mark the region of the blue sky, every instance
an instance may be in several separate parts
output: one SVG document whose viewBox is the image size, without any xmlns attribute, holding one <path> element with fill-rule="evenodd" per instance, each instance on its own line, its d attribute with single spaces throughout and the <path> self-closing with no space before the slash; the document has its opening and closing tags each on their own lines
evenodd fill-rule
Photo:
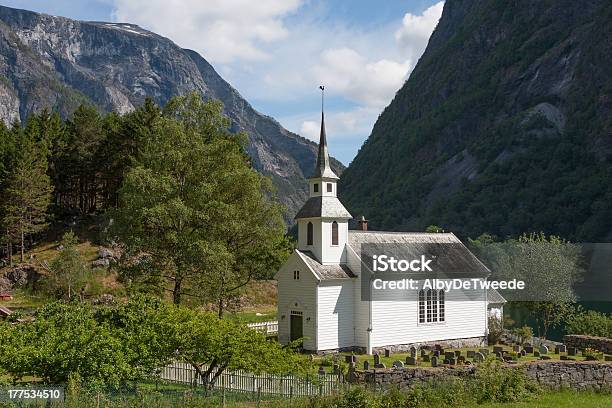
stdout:
<svg viewBox="0 0 612 408">
<path fill-rule="evenodd" d="M 313 140 L 317 138 L 319 116 L 319 84 L 326 84 L 326 121 L 330 152 L 348 165 L 370 132 L 375 120 L 409 75 L 425 47 L 442 11 L 443 3 L 432 0 L 148 0 L 2 0 L 3 5 L 21 8 L 78 19 L 134 23 L 170 38 L 180 46 L 198 51 L 259 111 L 275 118 L 288 129 Z"/>
</svg>

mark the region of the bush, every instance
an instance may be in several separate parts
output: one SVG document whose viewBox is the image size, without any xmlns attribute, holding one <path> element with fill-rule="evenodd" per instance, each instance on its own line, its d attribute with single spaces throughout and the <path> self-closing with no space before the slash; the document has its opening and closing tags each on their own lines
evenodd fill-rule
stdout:
<svg viewBox="0 0 612 408">
<path fill-rule="evenodd" d="M 489 344 L 496 344 L 500 340 L 503 333 L 503 324 L 499 319 L 494 316 L 489 316 L 488 321 L 488 326 L 489 332 L 487 336 Z"/>
<path fill-rule="evenodd" d="M 491 355 L 486 361 L 479 365 L 476 375 L 475 381 L 471 381 L 471 391 L 478 403 L 493 402 L 516 402 L 530 399 L 533 395 L 539 393 L 539 388 L 536 382 L 528 376 L 519 368 L 502 367 L 502 363 Z"/>
<path fill-rule="evenodd" d="M 566 334 L 587 335 L 612 338 L 612 316 L 608 314 L 602 313 L 593 310 L 589 310 L 585 312 L 578 311 L 578 313 L 571 315 L 566 319 L 565 326 L 565 330 Z"/>
</svg>

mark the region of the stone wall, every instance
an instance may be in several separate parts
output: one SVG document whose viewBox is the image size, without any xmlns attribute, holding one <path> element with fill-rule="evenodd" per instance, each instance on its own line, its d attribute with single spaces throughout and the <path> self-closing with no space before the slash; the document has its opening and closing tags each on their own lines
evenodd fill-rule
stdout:
<svg viewBox="0 0 612 408">
<path fill-rule="evenodd" d="M 590 336 L 578 335 L 565 335 L 564 338 L 564 342 L 567 347 L 575 347 L 582 350 L 586 348 L 593 348 L 599 351 L 603 352 L 607 354 L 612 354 L 612 338 Z"/>
<path fill-rule="evenodd" d="M 551 361 L 540 361 L 504 367 L 505 368 L 522 368 L 528 376 L 534 379 L 542 386 L 553 389 L 568 388 L 578 390 L 612 388 L 612 364 L 599 362 Z M 454 376 L 465 377 L 473 376 L 477 369 L 473 366 L 451 368 L 424 368 L 414 367 L 370 370 L 366 371 L 356 371 L 353 375 L 353 381 L 357 383 L 372 385 L 379 387 L 408 387 L 420 382 L 424 382 L 434 378 L 441 378 Z"/>
</svg>

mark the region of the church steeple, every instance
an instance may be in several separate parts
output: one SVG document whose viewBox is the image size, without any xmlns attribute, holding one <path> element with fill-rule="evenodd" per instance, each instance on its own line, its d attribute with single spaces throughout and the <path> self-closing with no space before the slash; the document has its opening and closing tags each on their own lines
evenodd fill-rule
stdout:
<svg viewBox="0 0 612 408">
<path fill-rule="evenodd" d="M 352 216 L 337 198 L 337 182 L 339 178 L 332 170 L 327 146 L 323 106 L 323 95 L 324 87 L 321 85 L 322 100 L 321 133 L 316 166 L 313 174 L 309 179 L 309 199 L 298 212 L 295 217 L 298 224 L 298 250 L 311 252 L 321 264 L 340 264 L 346 262 L 346 252 L 345 247 L 348 237 L 348 221 Z"/>
<path fill-rule="evenodd" d="M 326 138 L 326 132 L 324 118 L 324 86 L 320 86 L 322 99 L 321 100 L 321 122 L 320 139 L 318 149 L 317 161 L 314 173 L 310 178 L 321 178 L 338 179 L 338 177 L 331 168 Z"/>
</svg>

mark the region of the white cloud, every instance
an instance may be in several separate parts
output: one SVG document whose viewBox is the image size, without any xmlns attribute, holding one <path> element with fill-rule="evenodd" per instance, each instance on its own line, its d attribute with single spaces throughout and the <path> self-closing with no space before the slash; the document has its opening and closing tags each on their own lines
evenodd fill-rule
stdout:
<svg viewBox="0 0 612 408">
<path fill-rule="evenodd" d="M 410 61 L 399 62 L 387 59 L 373 60 L 368 60 L 365 56 L 350 48 L 341 48 L 337 49 L 329 49 L 322 52 L 319 65 L 312 68 L 316 82 L 332 84 L 334 92 L 343 94 L 348 98 L 358 103 L 368 106 L 382 107 L 387 104 L 394 93 L 401 87 L 411 68 Z"/>
<path fill-rule="evenodd" d="M 250 60 L 265 59 L 270 56 L 262 49 L 261 45 L 283 39 L 289 33 L 283 23 L 283 18 L 300 8 L 301 0 L 177 0 L 148 0 L 145 6 L 140 0 L 114 0 L 113 20 L 119 22 L 129 22 L 138 24 L 160 34 L 168 37 L 183 47 L 194 49 L 212 61 L 225 63 L 240 60 Z"/>
<path fill-rule="evenodd" d="M 433 30 L 437 24 L 441 16 L 445 2 L 441 1 L 428 8 L 420 15 L 415 15 L 410 13 L 406 13 L 403 18 L 401 28 L 396 31 L 395 38 L 402 49 L 406 51 L 410 58 L 419 57 L 425 49 L 428 40 Z"/>
</svg>

